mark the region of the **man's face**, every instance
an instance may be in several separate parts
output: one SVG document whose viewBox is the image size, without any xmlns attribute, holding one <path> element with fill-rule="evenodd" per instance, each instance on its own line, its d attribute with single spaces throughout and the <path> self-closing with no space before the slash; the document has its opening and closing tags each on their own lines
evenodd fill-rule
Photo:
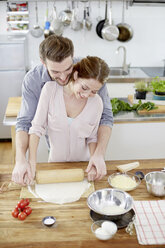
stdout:
<svg viewBox="0 0 165 248">
<path fill-rule="evenodd" d="M 45 65 L 52 80 L 55 80 L 59 85 L 63 86 L 67 84 L 73 68 L 73 58 L 70 56 L 66 58 L 61 62 L 54 62 L 47 59 L 46 60 Z"/>
</svg>

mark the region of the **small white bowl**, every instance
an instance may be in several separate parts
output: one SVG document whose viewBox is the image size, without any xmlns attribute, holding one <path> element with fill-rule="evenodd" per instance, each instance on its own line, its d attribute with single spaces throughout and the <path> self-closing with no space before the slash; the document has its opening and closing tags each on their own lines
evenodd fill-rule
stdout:
<svg viewBox="0 0 165 248">
<path fill-rule="evenodd" d="M 42 221 L 42 222 L 45 226 L 50 227 L 54 225 L 56 221 L 56 218 L 52 216 L 47 216 L 43 218 Z"/>
<path fill-rule="evenodd" d="M 110 239 L 116 234 L 117 230 L 117 226 L 114 222 L 110 221 L 102 220 L 97 220 L 99 221 L 95 221 L 91 226 L 91 230 L 96 237 L 101 240 L 108 240 Z M 103 223 L 105 223 L 108 225 L 103 225 Z"/>
</svg>

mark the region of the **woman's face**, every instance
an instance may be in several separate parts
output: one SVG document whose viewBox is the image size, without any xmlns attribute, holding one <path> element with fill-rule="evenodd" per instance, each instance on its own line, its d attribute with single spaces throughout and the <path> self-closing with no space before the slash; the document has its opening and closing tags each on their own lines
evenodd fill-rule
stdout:
<svg viewBox="0 0 165 248">
<path fill-rule="evenodd" d="M 75 80 L 73 84 L 73 90 L 75 95 L 77 99 L 81 99 L 85 98 L 92 97 L 96 94 L 97 94 L 98 90 L 102 87 L 102 84 L 98 81 L 94 79 L 75 78 Z"/>
</svg>

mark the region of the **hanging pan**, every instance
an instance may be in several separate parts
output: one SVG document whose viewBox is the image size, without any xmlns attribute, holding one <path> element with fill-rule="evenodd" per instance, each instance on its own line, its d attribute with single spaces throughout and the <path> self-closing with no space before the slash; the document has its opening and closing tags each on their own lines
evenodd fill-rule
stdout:
<svg viewBox="0 0 165 248">
<path fill-rule="evenodd" d="M 132 39 L 133 35 L 133 30 L 131 26 L 124 22 L 125 13 L 124 12 L 125 4 L 125 0 L 123 0 L 122 13 L 122 23 L 119 23 L 117 26 L 119 30 L 119 35 L 117 39 L 118 40 L 122 42 L 126 42 Z"/>
<path fill-rule="evenodd" d="M 109 15 L 109 20 L 108 17 L 105 21 L 103 28 L 101 32 L 103 39 L 110 41 L 113 41 L 117 39 L 119 35 L 119 31 L 118 27 L 112 24 L 112 4 L 111 0 L 110 0 Z"/>
<path fill-rule="evenodd" d="M 99 37 L 103 39 L 102 35 L 102 31 L 105 21 L 107 18 L 107 11 L 108 1 L 106 0 L 105 5 L 105 19 L 102 20 L 98 22 L 97 26 L 96 27 L 96 32 Z"/>
</svg>

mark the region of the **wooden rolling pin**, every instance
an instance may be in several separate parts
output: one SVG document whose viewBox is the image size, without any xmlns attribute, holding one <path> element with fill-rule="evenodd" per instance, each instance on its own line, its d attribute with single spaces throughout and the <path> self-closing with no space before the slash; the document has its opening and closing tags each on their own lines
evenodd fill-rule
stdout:
<svg viewBox="0 0 165 248">
<path fill-rule="evenodd" d="M 84 178 L 84 173 L 83 169 L 58 169 L 54 170 L 40 170 L 36 172 L 36 183 L 39 184 L 54 183 L 67 182 L 71 182 L 82 181 Z"/>
</svg>

